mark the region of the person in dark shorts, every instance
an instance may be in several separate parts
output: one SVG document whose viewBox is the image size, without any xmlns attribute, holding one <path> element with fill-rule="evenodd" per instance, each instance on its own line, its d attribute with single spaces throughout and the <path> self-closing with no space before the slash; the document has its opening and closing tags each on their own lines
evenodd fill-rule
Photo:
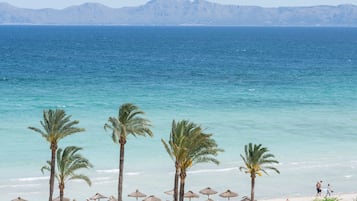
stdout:
<svg viewBox="0 0 357 201">
<path fill-rule="evenodd" d="M 321 196 L 322 188 L 322 181 L 318 181 L 316 184 L 316 189 L 317 193 L 316 196 Z"/>
</svg>

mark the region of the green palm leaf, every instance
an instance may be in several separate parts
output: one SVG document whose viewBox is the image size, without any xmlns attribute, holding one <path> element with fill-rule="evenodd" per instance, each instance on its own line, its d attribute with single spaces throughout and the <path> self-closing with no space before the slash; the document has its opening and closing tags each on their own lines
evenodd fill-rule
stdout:
<svg viewBox="0 0 357 201">
<path fill-rule="evenodd" d="M 254 192 L 256 174 L 260 176 L 263 173 L 267 175 L 269 175 L 268 174 L 267 170 L 271 170 L 274 171 L 279 174 L 281 172 L 275 167 L 271 165 L 280 163 L 276 159 L 275 161 L 275 156 L 269 152 L 268 148 L 264 147 L 262 147 L 262 144 L 258 144 L 260 145 L 249 143 L 250 144 L 246 145 L 244 151 L 245 155 L 240 155 L 243 161 L 244 165 L 244 166 L 239 167 L 240 171 L 244 171 L 245 173 L 249 173 L 251 178 L 251 200 L 254 200 Z"/>
<path fill-rule="evenodd" d="M 122 201 L 122 193 L 124 160 L 124 147 L 126 143 L 127 137 L 130 135 L 135 137 L 140 136 L 148 136 L 152 137 L 154 135 L 150 129 L 151 125 L 150 121 L 140 116 L 140 115 L 144 115 L 144 112 L 139 109 L 138 107 L 131 103 L 127 103 L 120 106 L 119 110 L 118 117 L 109 117 L 108 122 L 104 124 L 104 130 L 112 130 L 111 137 L 114 143 L 120 143 L 119 169 L 118 190 L 118 200 Z"/>
<path fill-rule="evenodd" d="M 219 165 L 219 161 L 215 158 L 219 152 L 223 152 L 223 149 L 219 149 L 214 139 L 212 139 L 212 134 L 208 134 L 204 133 L 202 127 L 191 122 L 186 120 L 182 120 L 177 122 L 173 120 L 171 131 L 169 138 L 167 142 L 163 139 L 161 140 L 167 153 L 174 162 L 176 172 L 175 176 L 174 191 L 174 200 L 177 201 L 178 197 L 178 178 L 180 173 L 180 194 L 179 199 L 182 201 L 183 197 L 184 187 L 186 175 L 186 171 L 195 164 L 211 162 Z"/>
<path fill-rule="evenodd" d="M 50 143 L 51 155 L 51 161 L 49 166 L 43 167 L 42 166 L 41 171 L 48 170 L 50 171 L 50 178 L 49 201 L 52 201 L 53 190 L 54 186 L 55 170 L 56 162 L 55 158 L 57 147 L 58 142 L 65 137 L 79 132 L 83 132 L 85 130 L 82 128 L 75 127 L 80 121 L 70 121 L 71 116 L 66 114 L 64 110 L 58 109 L 54 110 L 50 110 L 52 109 L 43 112 L 43 119 L 40 123 L 42 127 L 42 129 L 34 127 L 27 127 L 30 129 L 40 134 L 44 139 Z"/>
</svg>

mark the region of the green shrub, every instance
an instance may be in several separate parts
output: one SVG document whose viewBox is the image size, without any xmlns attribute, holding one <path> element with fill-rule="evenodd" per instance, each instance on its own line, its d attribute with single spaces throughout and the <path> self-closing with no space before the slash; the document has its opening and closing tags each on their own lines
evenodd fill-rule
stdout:
<svg viewBox="0 0 357 201">
<path fill-rule="evenodd" d="M 316 198 L 312 201 L 340 201 L 340 199 L 336 197 L 327 197 L 329 198 L 326 197 L 324 198 Z M 355 201 L 357 201 L 356 199 Z"/>
</svg>

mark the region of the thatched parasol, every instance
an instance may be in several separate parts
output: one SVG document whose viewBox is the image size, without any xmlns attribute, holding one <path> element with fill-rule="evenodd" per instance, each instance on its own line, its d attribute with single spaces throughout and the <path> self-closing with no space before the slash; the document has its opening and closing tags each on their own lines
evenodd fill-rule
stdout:
<svg viewBox="0 0 357 201">
<path fill-rule="evenodd" d="M 246 196 L 244 196 L 241 201 L 251 201 L 251 199 Z M 256 200 L 255 199 L 255 201 L 256 201 Z"/>
<path fill-rule="evenodd" d="M 161 199 L 156 197 L 153 195 L 149 196 L 146 198 L 142 200 L 144 201 L 161 201 Z"/>
<path fill-rule="evenodd" d="M 204 195 L 207 195 L 209 199 L 209 196 L 217 193 L 218 192 L 214 190 L 209 187 L 206 188 L 201 190 L 198 192 Z"/>
<path fill-rule="evenodd" d="M 108 201 L 118 201 L 112 194 L 110 197 L 109 195 Z"/>
<path fill-rule="evenodd" d="M 184 196 L 185 198 L 189 198 L 190 201 L 191 201 L 191 198 L 198 198 L 199 196 L 199 195 L 191 191 L 189 191 L 185 193 Z"/>
<path fill-rule="evenodd" d="M 232 192 L 232 191 L 228 189 L 228 190 L 220 194 L 220 196 L 224 198 L 228 198 L 229 201 L 231 197 L 237 197 L 238 195 L 238 193 Z"/>
<path fill-rule="evenodd" d="M 128 197 L 135 197 L 136 199 L 137 201 L 139 197 L 146 197 L 146 194 L 142 193 L 137 189 L 135 192 L 129 194 Z"/>
<path fill-rule="evenodd" d="M 57 197 L 52 200 L 53 201 L 60 201 L 60 196 Z M 70 199 L 65 197 L 64 196 L 63 201 L 70 201 Z"/>
<path fill-rule="evenodd" d="M 100 199 L 107 198 L 107 197 L 99 193 L 97 193 L 91 197 L 90 200 L 96 200 L 100 201 Z"/>
<path fill-rule="evenodd" d="M 168 195 L 174 195 L 174 190 L 170 190 L 168 191 L 163 192 Z"/>
<path fill-rule="evenodd" d="M 20 197 L 18 197 L 12 200 L 10 201 L 28 201 Z"/>
</svg>

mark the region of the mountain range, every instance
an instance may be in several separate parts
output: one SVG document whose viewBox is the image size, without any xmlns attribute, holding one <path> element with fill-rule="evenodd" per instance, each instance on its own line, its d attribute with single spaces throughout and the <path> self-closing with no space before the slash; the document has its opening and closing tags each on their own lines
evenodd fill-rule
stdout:
<svg viewBox="0 0 357 201">
<path fill-rule="evenodd" d="M 286 7 L 266 8 L 254 6 L 223 5 L 203 0 L 152 0 L 144 5 L 135 7 L 111 8 L 98 3 L 86 3 L 81 5 L 68 7 L 63 9 L 33 9 L 19 8 L 6 3 L 0 3 L 0 24 L 20 24 L 43 25 L 138 25 L 161 26 L 178 26 L 182 25 L 191 26 L 350 26 L 357 27 L 357 6 L 353 5 L 325 6 L 295 7 Z"/>
</svg>

